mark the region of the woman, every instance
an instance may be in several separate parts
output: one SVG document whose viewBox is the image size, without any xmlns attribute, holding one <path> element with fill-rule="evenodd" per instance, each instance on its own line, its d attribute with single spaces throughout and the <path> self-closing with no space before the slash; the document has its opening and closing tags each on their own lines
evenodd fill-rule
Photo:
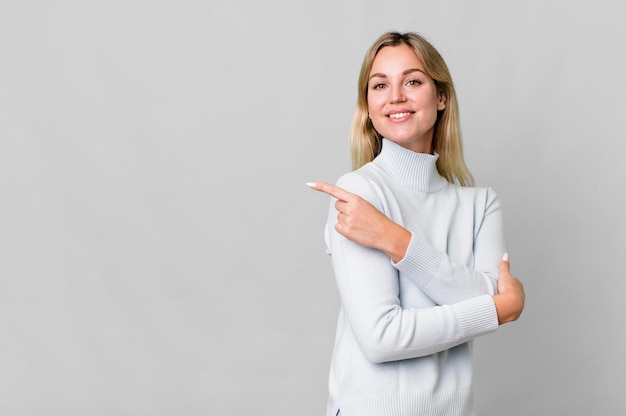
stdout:
<svg viewBox="0 0 626 416">
<path fill-rule="evenodd" d="M 497 330 L 498 325 L 518 319 L 524 305 L 523 285 L 510 274 L 504 244 L 501 206 L 493 189 L 471 187 L 472 178 L 463 160 L 456 95 L 447 66 L 433 46 L 417 34 L 392 32 L 382 35 L 366 53 L 360 73 L 357 105 L 352 128 L 351 146 L 355 170 L 341 177 L 335 186 L 319 182 L 308 183 L 312 188 L 334 196 L 325 235 L 341 298 L 341 306 L 331 367 L 327 416 L 444 415 L 471 415 L 473 399 L 471 349 L 472 338 Z"/>
</svg>

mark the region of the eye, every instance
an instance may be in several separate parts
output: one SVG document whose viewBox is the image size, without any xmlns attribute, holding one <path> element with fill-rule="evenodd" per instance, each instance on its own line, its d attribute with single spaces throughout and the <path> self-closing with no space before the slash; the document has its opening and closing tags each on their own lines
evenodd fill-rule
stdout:
<svg viewBox="0 0 626 416">
<path fill-rule="evenodd" d="M 374 90 L 379 90 L 385 88 L 385 84 L 381 83 L 377 83 L 379 84 L 374 84 L 370 87 Z"/>
<path fill-rule="evenodd" d="M 417 79 L 412 79 L 408 81 L 407 80 L 407 85 L 410 86 L 418 86 L 422 84 L 422 81 L 421 81 Z"/>
</svg>

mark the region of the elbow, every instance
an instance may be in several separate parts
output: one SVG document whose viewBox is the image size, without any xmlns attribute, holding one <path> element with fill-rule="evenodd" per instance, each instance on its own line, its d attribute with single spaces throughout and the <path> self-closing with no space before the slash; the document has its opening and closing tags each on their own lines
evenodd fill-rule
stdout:
<svg viewBox="0 0 626 416">
<path fill-rule="evenodd" d="M 407 358 L 405 357 L 401 357 L 389 351 L 377 348 L 369 348 L 367 349 L 362 349 L 363 354 L 367 361 L 373 364 L 381 364 L 389 362 L 397 361 Z"/>
<path fill-rule="evenodd" d="M 401 345 L 402 331 L 398 326 L 398 318 L 401 313 L 401 308 L 392 308 L 392 310 L 381 313 L 376 320 L 370 321 L 368 325 L 361 326 L 355 333 L 356 339 L 363 355 L 370 363 L 377 364 L 398 360 L 398 354 L 402 348 Z"/>
<path fill-rule="evenodd" d="M 383 363 L 398 360 L 393 358 L 391 354 L 387 351 L 381 348 L 374 346 L 370 345 L 362 349 L 363 354 L 368 361 L 373 364 L 381 364 Z"/>
<path fill-rule="evenodd" d="M 373 364 L 378 364 L 398 360 L 398 355 L 399 349 L 397 345 L 392 345 L 393 343 L 390 339 L 389 328 L 382 328 L 374 326 L 366 329 L 361 327 L 361 331 L 355 333 L 356 342 L 364 357 L 368 361 Z"/>
<path fill-rule="evenodd" d="M 437 351 L 426 348 L 414 348 L 385 345 L 384 343 L 371 343 L 366 346 L 361 347 L 361 350 L 365 358 L 372 364 L 381 364 L 389 362 L 397 361 L 429 355 Z"/>
<path fill-rule="evenodd" d="M 416 333 L 416 329 L 417 325 L 413 324 L 406 326 L 400 326 L 398 320 L 390 319 L 385 319 L 366 330 L 361 331 L 361 336 L 356 339 L 364 356 L 368 361 L 374 364 L 379 364 L 427 355 L 432 353 L 424 343 L 418 342 L 420 335 Z"/>
</svg>

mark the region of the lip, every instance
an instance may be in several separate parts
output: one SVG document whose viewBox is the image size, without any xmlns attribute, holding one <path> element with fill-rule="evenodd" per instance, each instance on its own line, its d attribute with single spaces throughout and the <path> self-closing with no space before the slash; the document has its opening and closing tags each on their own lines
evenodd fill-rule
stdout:
<svg viewBox="0 0 626 416">
<path fill-rule="evenodd" d="M 396 121 L 401 121 L 405 120 L 415 113 L 415 112 L 410 110 L 404 109 L 397 109 L 399 110 L 394 110 L 390 112 L 385 115 L 389 120 Z"/>
</svg>

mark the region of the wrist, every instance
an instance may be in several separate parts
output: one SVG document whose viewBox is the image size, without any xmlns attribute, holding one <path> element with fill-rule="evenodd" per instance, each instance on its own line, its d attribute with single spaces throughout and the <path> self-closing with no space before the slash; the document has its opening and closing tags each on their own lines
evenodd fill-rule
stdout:
<svg viewBox="0 0 626 416">
<path fill-rule="evenodd" d="M 411 233 L 400 225 L 393 223 L 393 228 L 388 231 L 384 249 L 383 250 L 391 259 L 394 263 L 398 263 L 404 258 L 412 237 Z"/>
<path fill-rule="evenodd" d="M 524 306 L 523 300 L 518 296 L 513 295 L 508 292 L 504 292 L 493 296 L 493 298 L 498 318 L 499 325 L 501 325 L 517 320 L 521 314 Z"/>
</svg>

